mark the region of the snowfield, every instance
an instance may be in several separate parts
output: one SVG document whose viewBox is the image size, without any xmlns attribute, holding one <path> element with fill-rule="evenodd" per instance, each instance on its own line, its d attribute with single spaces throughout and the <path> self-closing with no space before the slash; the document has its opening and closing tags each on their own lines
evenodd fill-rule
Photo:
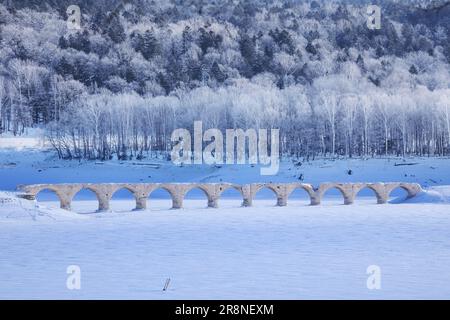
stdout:
<svg viewBox="0 0 450 320">
<path fill-rule="evenodd" d="M 241 208 L 231 200 L 222 201 L 223 209 L 206 209 L 204 201 L 194 200 L 188 201 L 192 209 L 166 210 L 164 200 L 154 200 L 153 210 L 83 215 L 66 213 L 63 217 L 57 208 L 52 215 L 42 208 L 37 209 L 43 212 L 34 219 L 5 218 L 5 211 L 9 212 L 11 208 L 1 208 L 0 237 L 0 299 L 31 298 L 93 299 L 110 298 L 165 299 L 301 299 L 319 298 L 392 299 L 398 298 L 427 299 L 431 298 L 444 299 L 450 295 L 450 273 L 448 269 L 450 262 L 450 207 L 445 204 L 399 204 L 375 205 L 372 200 L 363 200 L 353 206 L 346 206 L 327 203 L 320 207 L 311 207 L 295 201 L 285 208 L 273 207 L 273 201 L 259 200 L 253 208 Z M 81 267 L 81 290 L 66 289 L 66 269 L 70 264 Z M 369 290 L 366 285 L 367 277 L 366 270 L 371 264 L 381 267 L 381 290 Z M 171 279 L 169 291 L 161 291 L 167 278 Z M 125 201 L 117 201 L 116 207 L 125 207 Z"/>
<path fill-rule="evenodd" d="M 448 159 L 385 159 L 328 161 L 322 160 L 296 165 L 291 162 L 283 162 L 279 176 L 261 178 L 257 167 L 174 167 L 165 161 L 92 163 L 62 162 L 43 151 L 3 149 L 0 153 L 0 192 L 0 299 L 34 298 L 87 299 L 119 298 L 132 299 L 304 299 L 320 298 L 391 299 L 401 298 L 422 299 L 446 299 L 450 293 L 450 193 L 450 167 Z M 40 193 L 36 202 L 15 198 L 14 188 L 19 183 L 95 182 L 223 181 L 238 182 L 273 181 L 297 181 L 302 173 L 306 182 L 341 181 L 405 181 L 418 182 L 427 187 L 425 192 L 405 202 L 401 196 L 385 205 L 376 205 L 373 193 L 361 194 L 353 206 L 342 206 L 342 200 L 331 193 L 322 206 L 310 207 L 301 193 L 289 199 L 287 207 L 275 207 L 275 195 L 262 193 L 251 208 L 240 208 L 240 200 L 231 194 L 219 202 L 219 209 L 208 209 L 203 195 L 193 193 L 185 202 L 186 209 L 171 210 L 169 199 L 162 194 L 149 200 L 149 210 L 131 211 L 134 205 L 128 194 L 119 192 L 112 202 L 112 213 L 94 213 L 98 203 L 88 194 L 80 194 L 73 204 L 74 213 L 59 209 L 51 194 Z M 72 264 L 81 268 L 81 290 L 70 290 L 66 288 L 67 268 Z M 381 268 L 381 290 L 368 290 L 366 269 L 373 264 Z M 167 278 L 171 279 L 168 291 L 161 290 Z"/>
</svg>

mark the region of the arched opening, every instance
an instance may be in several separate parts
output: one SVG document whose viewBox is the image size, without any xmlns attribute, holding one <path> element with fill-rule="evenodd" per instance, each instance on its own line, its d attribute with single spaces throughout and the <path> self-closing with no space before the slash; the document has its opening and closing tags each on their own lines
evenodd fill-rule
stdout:
<svg viewBox="0 0 450 320">
<path fill-rule="evenodd" d="M 84 214 L 93 213 L 97 212 L 99 208 L 99 204 L 97 196 L 92 190 L 88 189 L 82 189 L 76 193 L 72 200 L 71 205 L 71 209 L 75 212 Z"/>
<path fill-rule="evenodd" d="M 322 196 L 322 201 L 320 202 L 324 205 L 340 205 L 344 203 L 344 195 L 342 191 L 337 187 L 331 187 L 324 192 Z"/>
<path fill-rule="evenodd" d="M 398 186 L 391 191 L 388 196 L 389 202 L 394 204 L 397 203 L 401 203 L 405 201 L 408 197 L 408 191 L 404 187 Z"/>
<path fill-rule="evenodd" d="M 260 189 L 259 189 L 254 196 L 253 200 L 252 205 L 256 207 L 271 206 L 275 206 L 277 203 L 277 196 L 276 192 L 272 189 L 268 187 L 264 187 Z"/>
<path fill-rule="evenodd" d="M 358 192 L 355 197 L 354 202 L 356 204 L 361 205 L 365 205 L 369 204 L 378 203 L 378 199 L 377 194 L 374 189 L 371 188 L 367 186 L 358 191 Z"/>
<path fill-rule="evenodd" d="M 298 187 L 292 191 L 288 198 L 288 206 L 305 206 L 310 205 L 311 201 L 309 194 L 304 188 Z"/>
<path fill-rule="evenodd" d="M 147 200 L 147 208 L 151 210 L 161 211 L 164 210 L 168 210 L 172 208 L 172 197 L 170 193 L 167 189 L 163 188 L 160 188 L 153 190 L 150 194 Z"/>
<path fill-rule="evenodd" d="M 196 187 L 194 188 L 189 190 L 185 195 L 183 202 L 183 208 L 190 209 L 200 209 L 207 208 L 208 206 L 208 197 L 206 191 L 205 191 L 200 188 Z"/>
<path fill-rule="evenodd" d="M 60 200 L 57 194 L 54 190 L 48 189 L 41 189 L 36 195 L 36 200 L 38 203 L 38 205 L 42 205 L 49 208 L 60 208 Z"/>
<path fill-rule="evenodd" d="M 226 189 L 222 192 L 218 201 L 219 201 L 219 208 L 238 208 L 242 206 L 243 198 L 243 197 L 240 191 L 233 187 L 231 187 Z"/>
<path fill-rule="evenodd" d="M 129 189 L 125 188 L 121 188 L 114 192 L 110 201 L 110 209 L 115 212 L 129 212 L 135 209 L 136 207 L 136 201 L 135 197 L 131 191 Z"/>
</svg>

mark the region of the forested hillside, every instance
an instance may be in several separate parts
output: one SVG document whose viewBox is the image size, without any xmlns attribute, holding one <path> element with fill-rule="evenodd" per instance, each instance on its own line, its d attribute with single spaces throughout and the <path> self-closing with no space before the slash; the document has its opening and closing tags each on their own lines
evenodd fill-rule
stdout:
<svg viewBox="0 0 450 320">
<path fill-rule="evenodd" d="M 450 155 L 450 1 L 372 1 L 382 8 L 381 30 L 370 30 L 367 26 L 367 1 L 357 1 L 182 0 L 159 1 L 55 1 L 0 1 L 0 134 L 22 135 L 29 127 L 44 127 L 60 158 L 110 159 L 114 157 L 125 159 L 150 157 L 157 152 L 171 150 L 170 135 L 175 128 L 192 129 L 194 120 L 202 120 L 204 128 L 280 128 L 281 151 L 284 155 L 311 156 Z M 81 6 L 81 30 L 68 30 L 66 8 L 73 4 Z"/>
</svg>

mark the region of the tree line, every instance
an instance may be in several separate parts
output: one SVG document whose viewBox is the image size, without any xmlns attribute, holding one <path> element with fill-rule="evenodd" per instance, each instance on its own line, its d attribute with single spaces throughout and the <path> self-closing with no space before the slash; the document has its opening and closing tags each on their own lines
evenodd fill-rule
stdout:
<svg viewBox="0 0 450 320">
<path fill-rule="evenodd" d="M 204 129 L 216 128 L 225 133 L 226 129 L 280 129 L 280 152 L 283 156 L 313 158 L 317 156 L 332 157 L 416 156 L 444 156 L 450 153 L 450 89 L 431 91 L 424 87 L 389 94 L 374 87 L 370 90 L 345 93 L 329 86 L 330 82 L 347 80 L 326 78 L 324 83 L 317 83 L 307 91 L 302 86 L 291 86 L 281 90 L 275 86 L 243 80 L 225 88 L 213 89 L 206 86 L 172 96 L 142 97 L 135 93 L 113 95 L 101 93 L 77 100 L 71 112 L 48 127 L 48 137 L 61 158 L 76 159 L 97 159 L 106 160 L 116 158 L 123 160 L 168 156 L 172 148 L 171 135 L 175 129 L 184 128 L 193 132 L 194 121 L 202 121 Z"/>
<path fill-rule="evenodd" d="M 444 1 L 435 1 L 429 5 L 420 1 L 409 3 L 391 0 L 376 1 L 383 9 L 381 30 L 368 30 L 366 6 L 357 1 L 276 1 L 254 0 L 230 1 L 43 1 L 27 0 L 18 2 L 8 1 L 0 5 L 0 133 L 23 134 L 30 127 L 44 127 L 60 158 L 109 159 L 115 157 L 123 159 L 159 156 L 171 148 L 170 135 L 175 128 L 191 128 L 194 121 L 201 120 L 209 126 L 223 130 L 231 128 L 281 128 L 281 154 L 295 156 L 449 155 L 449 109 L 450 58 L 449 5 Z M 69 4 L 79 4 L 82 14 L 82 30 L 68 30 L 66 10 Z"/>
</svg>

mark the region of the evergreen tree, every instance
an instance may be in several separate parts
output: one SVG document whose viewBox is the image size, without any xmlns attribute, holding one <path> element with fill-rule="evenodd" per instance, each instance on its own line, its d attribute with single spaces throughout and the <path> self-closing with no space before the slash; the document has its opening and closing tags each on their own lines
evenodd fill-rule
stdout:
<svg viewBox="0 0 450 320">
<path fill-rule="evenodd" d="M 160 47 L 157 39 L 156 38 L 153 30 L 146 30 L 142 35 L 137 33 L 136 38 L 136 42 L 135 47 L 136 51 L 141 52 L 141 53 L 146 60 L 150 60 L 156 56 L 160 51 Z"/>
</svg>

